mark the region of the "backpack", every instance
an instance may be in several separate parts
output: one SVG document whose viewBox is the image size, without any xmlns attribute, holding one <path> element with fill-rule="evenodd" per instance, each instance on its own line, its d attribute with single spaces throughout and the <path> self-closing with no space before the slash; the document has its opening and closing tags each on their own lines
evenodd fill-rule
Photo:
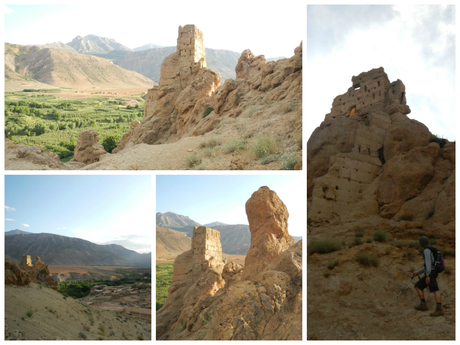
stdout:
<svg viewBox="0 0 460 345">
<path fill-rule="evenodd" d="M 425 248 L 429 248 L 432 251 L 434 258 L 435 261 L 433 267 L 434 265 L 434 270 L 438 273 L 439 273 L 443 272 L 445 268 L 444 259 L 440 250 L 432 246 L 429 245 Z"/>
</svg>

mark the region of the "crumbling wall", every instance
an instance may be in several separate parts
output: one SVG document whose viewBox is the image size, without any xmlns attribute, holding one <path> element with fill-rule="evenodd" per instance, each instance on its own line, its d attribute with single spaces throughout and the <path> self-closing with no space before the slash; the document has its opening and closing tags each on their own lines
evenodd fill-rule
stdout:
<svg viewBox="0 0 460 345">
<path fill-rule="evenodd" d="M 216 230 L 207 227 L 201 226 L 199 227 L 194 227 L 193 232 L 192 243 L 193 259 L 193 263 L 201 264 L 213 257 L 219 262 L 222 262 L 222 249 L 220 239 L 220 232 Z"/>
</svg>

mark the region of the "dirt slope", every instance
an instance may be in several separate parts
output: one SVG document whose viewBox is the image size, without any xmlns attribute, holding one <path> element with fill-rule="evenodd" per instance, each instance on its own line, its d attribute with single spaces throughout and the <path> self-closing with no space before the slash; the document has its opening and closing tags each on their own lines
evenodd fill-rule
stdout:
<svg viewBox="0 0 460 345">
<path fill-rule="evenodd" d="M 314 254 L 308 257 L 308 294 L 307 335 L 309 340 L 356 340 L 361 339 L 384 340 L 455 340 L 455 258 L 446 259 L 448 273 L 441 273 L 437 279 L 443 300 L 444 317 L 433 318 L 428 315 L 435 309 L 434 295 L 425 291 L 425 297 L 430 311 L 424 312 L 416 311 L 413 307 L 418 304 L 419 300 L 412 284 L 408 286 L 390 308 L 390 304 L 410 278 L 413 271 L 422 268 L 422 259 L 418 252 L 412 260 L 405 258 L 402 250 L 390 244 L 365 244 L 327 254 Z M 378 267 L 365 267 L 356 262 L 356 253 L 363 250 L 374 253 L 381 261 Z M 326 265 L 337 260 L 340 264 L 330 271 Z M 418 278 L 413 279 L 414 284 Z"/>
<path fill-rule="evenodd" d="M 135 340 L 142 339 L 147 340 L 151 339 L 151 325 L 143 321 L 123 316 L 113 312 L 87 306 L 71 298 L 64 298 L 59 292 L 34 284 L 28 286 L 5 286 L 5 340 L 12 340 L 18 339 L 25 340 L 80 340 L 84 339 L 91 340 Z"/>
</svg>

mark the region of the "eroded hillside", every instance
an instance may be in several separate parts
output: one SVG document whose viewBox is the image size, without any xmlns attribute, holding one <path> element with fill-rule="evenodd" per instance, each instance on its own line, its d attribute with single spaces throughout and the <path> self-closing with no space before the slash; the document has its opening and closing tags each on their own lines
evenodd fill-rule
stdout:
<svg viewBox="0 0 460 345">
<path fill-rule="evenodd" d="M 406 88 L 400 80 L 390 82 L 382 67 L 352 77 L 352 85 L 347 92 L 334 98 L 332 110 L 307 142 L 308 234 L 309 246 L 308 269 L 308 339 L 455 339 L 455 213 L 455 144 L 436 137 L 421 123 L 408 117 L 410 110 L 406 102 Z M 445 316 L 434 320 L 426 313 L 417 312 L 413 307 L 419 302 L 412 283 L 393 306 L 388 306 L 414 272 L 424 266 L 417 239 L 422 235 L 427 236 L 434 245 L 443 251 L 448 267 L 438 278 Z M 434 299 L 431 293 L 425 292 L 429 308 L 434 310 Z"/>
</svg>

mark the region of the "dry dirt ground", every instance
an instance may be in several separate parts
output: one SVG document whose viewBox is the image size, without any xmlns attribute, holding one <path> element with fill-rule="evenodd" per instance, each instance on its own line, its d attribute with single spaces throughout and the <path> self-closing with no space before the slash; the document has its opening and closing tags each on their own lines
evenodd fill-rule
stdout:
<svg viewBox="0 0 460 345">
<path fill-rule="evenodd" d="M 390 238 L 386 243 L 375 242 L 367 243 L 367 238 L 372 237 L 372 233 L 364 235 L 362 244 L 349 247 L 354 238 L 343 229 L 335 228 L 328 229 L 322 228 L 309 235 L 310 242 L 313 238 L 327 238 L 340 237 L 344 244 L 340 250 L 325 254 L 315 253 L 307 257 L 307 340 L 455 340 L 455 258 L 450 256 L 445 258 L 446 270 L 437 277 L 445 316 L 434 318 L 429 315 L 435 308 L 434 295 L 425 289 L 425 297 L 429 310 L 424 312 L 417 311 L 413 308 L 420 303 L 414 287 L 416 277 L 401 294 L 391 307 L 390 304 L 409 280 L 413 272 L 423 268 L 422 256 L 417 249 L 400 248 L 396 246 L 399 240 Z M 379 260 L 378 266 L 363 266 L 356 260 L 356 254 L 361 251 L 368 252 Z M 338 264 L 330 270 L 327 266 L 334 263 Z"/>
<path fill-rule="evenodd" d="M 57 291 L 34 284 L 27 286 L 15 286 L 9 285 L 5 286 L 5 340 L 12 340 L 16 339 L 25 340 L 142 340 L 151 340 L 151 324 L 144 321 L 101 309 L 88 306 L 72 298 L 66 298 Z"/>
</svg>

